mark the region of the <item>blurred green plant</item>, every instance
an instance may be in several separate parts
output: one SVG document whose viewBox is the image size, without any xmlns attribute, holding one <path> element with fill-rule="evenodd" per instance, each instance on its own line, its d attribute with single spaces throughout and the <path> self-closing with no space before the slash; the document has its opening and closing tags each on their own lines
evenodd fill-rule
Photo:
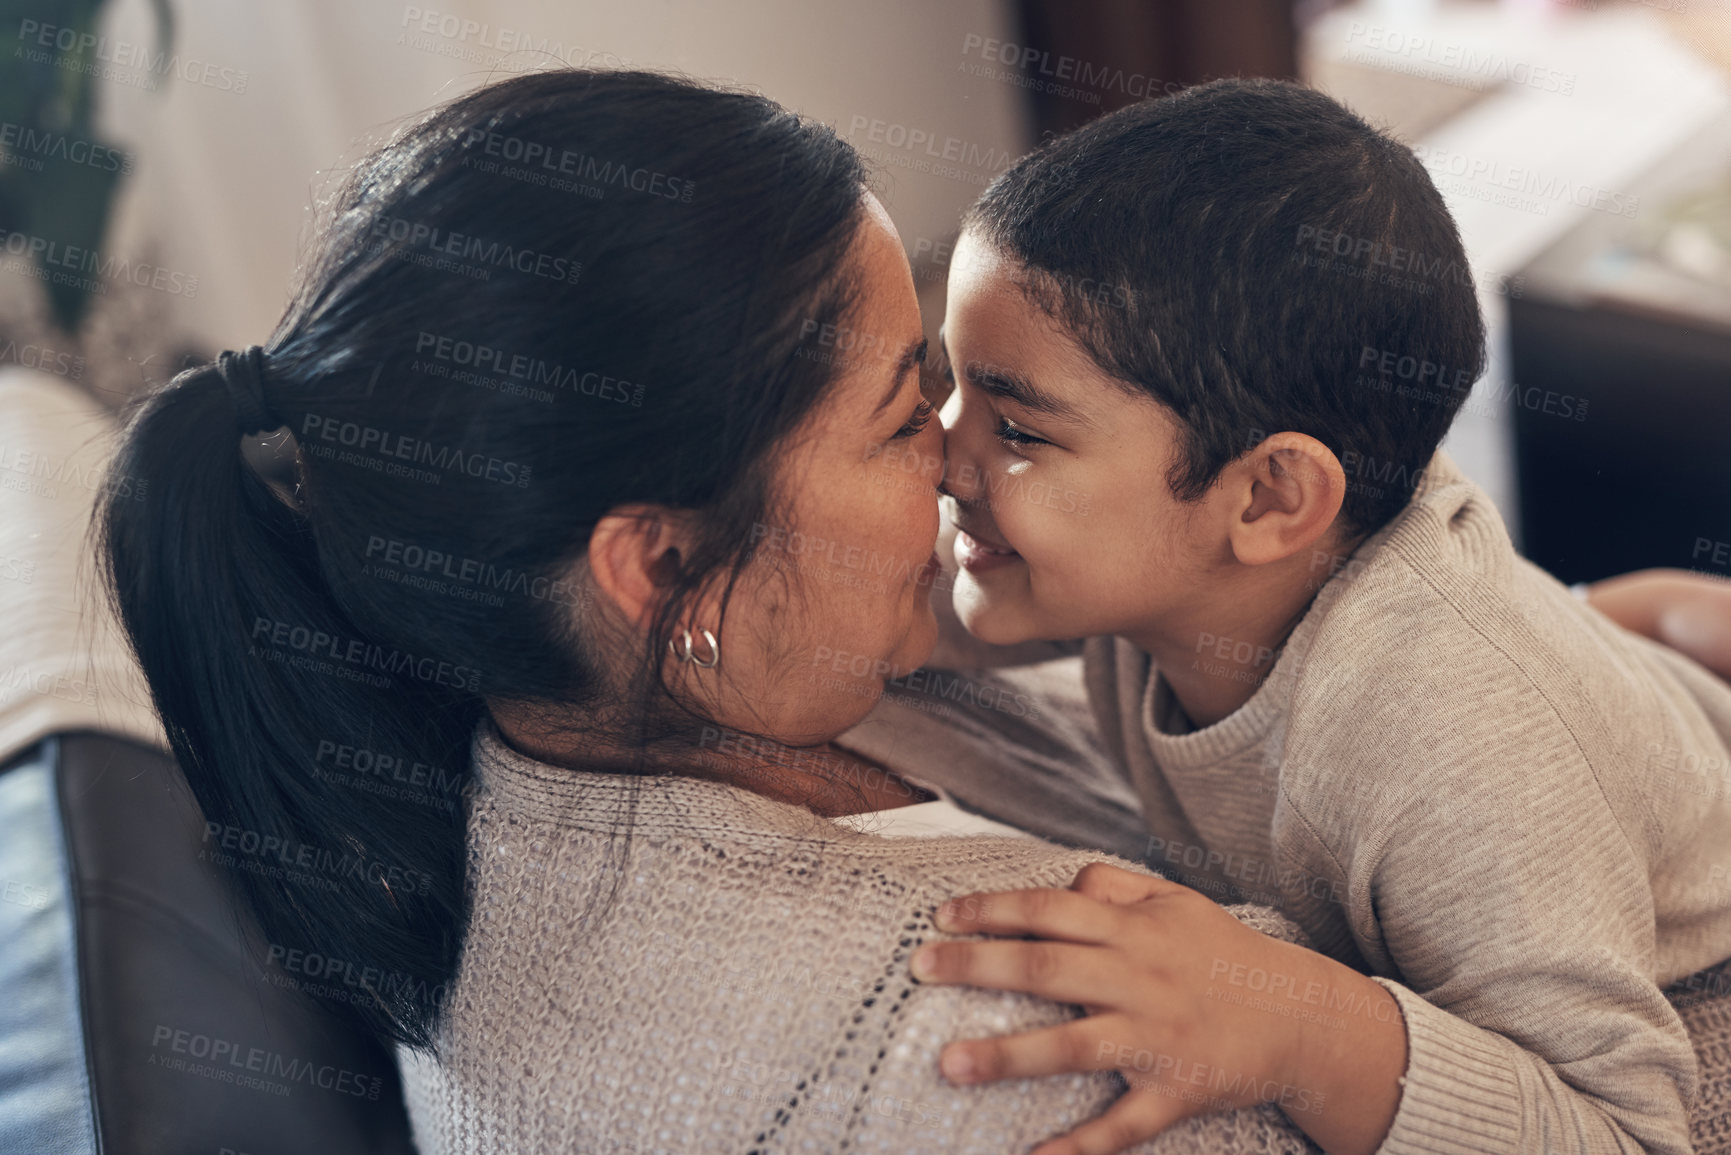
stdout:
<svg viewBox="0 0 1731 1155">
<path fill-rule="evenodd" d="M 0 0 L 0 231 L 0 237 L 20 233 L 49 244 L 99 253 L 107 232 L 112 204 L 129 164 L 120 163 L 121 151 L 99 139 L 93 124 L 103 51 L 96 29 L 108 0 Z M 67 333 L 77 332 L 92 299 L 85 277 L 43 279 L 54 321 Z M 173 42 L 174 22 L 168 0 L 150 0 L 155 16 L 156 43 L 151 59 L 165 59 Z M 38 38 L 51 27 L 56 47 L 42 47 Z"/>
</svg>

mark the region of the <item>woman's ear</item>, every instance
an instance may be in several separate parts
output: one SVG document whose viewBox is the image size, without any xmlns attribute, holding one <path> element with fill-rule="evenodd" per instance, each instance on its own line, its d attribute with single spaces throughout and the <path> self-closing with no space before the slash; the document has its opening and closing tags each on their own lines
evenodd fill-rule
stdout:
<svg viewBox="0 0 1731 1155">
<path fill-rule="evenodd" d="M 688 551 L 685 527 L 673 512 L 661 507 L 646 506 L 621 506 L 601 518 L 590 535 L 587 554 L 592 580 L 631 623 L 645 630 L 681 568 L 683 554 Z"/>
</svg>

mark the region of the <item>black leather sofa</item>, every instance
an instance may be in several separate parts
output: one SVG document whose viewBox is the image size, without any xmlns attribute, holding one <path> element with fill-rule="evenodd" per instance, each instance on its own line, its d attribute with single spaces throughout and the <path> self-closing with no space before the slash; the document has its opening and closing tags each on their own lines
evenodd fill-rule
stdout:
<svg viewBox="0 0 1731 1155">
<path fill-rule="evenodd" d="M 390 1155 L 414 1152 L 391 1051 L 341 1025 L 328 1010 L 344 994 L 275 964 L 251 921 L 238 915 L 220 871 L 200 859 L 203 822 L 175 762 L 165 755 L 130 741 L 93 732 L 49 737 L 0 766 L 0 1152 L 12 1155 Z"/>
</svg>

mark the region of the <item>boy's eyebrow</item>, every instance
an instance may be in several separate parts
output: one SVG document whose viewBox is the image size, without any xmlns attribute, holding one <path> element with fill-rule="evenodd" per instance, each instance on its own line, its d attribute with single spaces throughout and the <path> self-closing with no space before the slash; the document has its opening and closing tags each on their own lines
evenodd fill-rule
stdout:
<svg viewBox="0 0 1731 1155">
<path fill-rule="evenodd" d="M 1076 407 L 1041 389 L 1014 371 L 1002 366 L 971 361 L 964 369 L 968 380 L 983 391 L 1010 401 L 1027 410 L 1083 426 L 1092 425 L 1091 421 Z"/>
<path fill-rule="evenodd" d="M 975 362 L 964 367 L 967 379 L 977 387 L 993 395 L 1005 398 L 1027 409 L 1086 427 L 1094 423 L 1077 408 L 1040 389 L 1021 376 L 1003 367 Z M 945 361 L 949 360 L 944 324 L 940 324 L 938 332 L 939 350 Z"/>
</svg>

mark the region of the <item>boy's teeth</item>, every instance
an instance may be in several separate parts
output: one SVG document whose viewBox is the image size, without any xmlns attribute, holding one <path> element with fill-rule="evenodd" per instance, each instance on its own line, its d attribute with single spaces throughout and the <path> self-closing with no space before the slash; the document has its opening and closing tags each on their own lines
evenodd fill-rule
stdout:
<svg viewBox="0 0 1731 1155">
<path fill-rule="evenodd" d="M 992 546 L 987 544 L 970 534 L 969 537 L 977 549 L 983 552 L 998 554 L 1009 554 L 1015 551 L 1005 548 Z"/>
</svg>

